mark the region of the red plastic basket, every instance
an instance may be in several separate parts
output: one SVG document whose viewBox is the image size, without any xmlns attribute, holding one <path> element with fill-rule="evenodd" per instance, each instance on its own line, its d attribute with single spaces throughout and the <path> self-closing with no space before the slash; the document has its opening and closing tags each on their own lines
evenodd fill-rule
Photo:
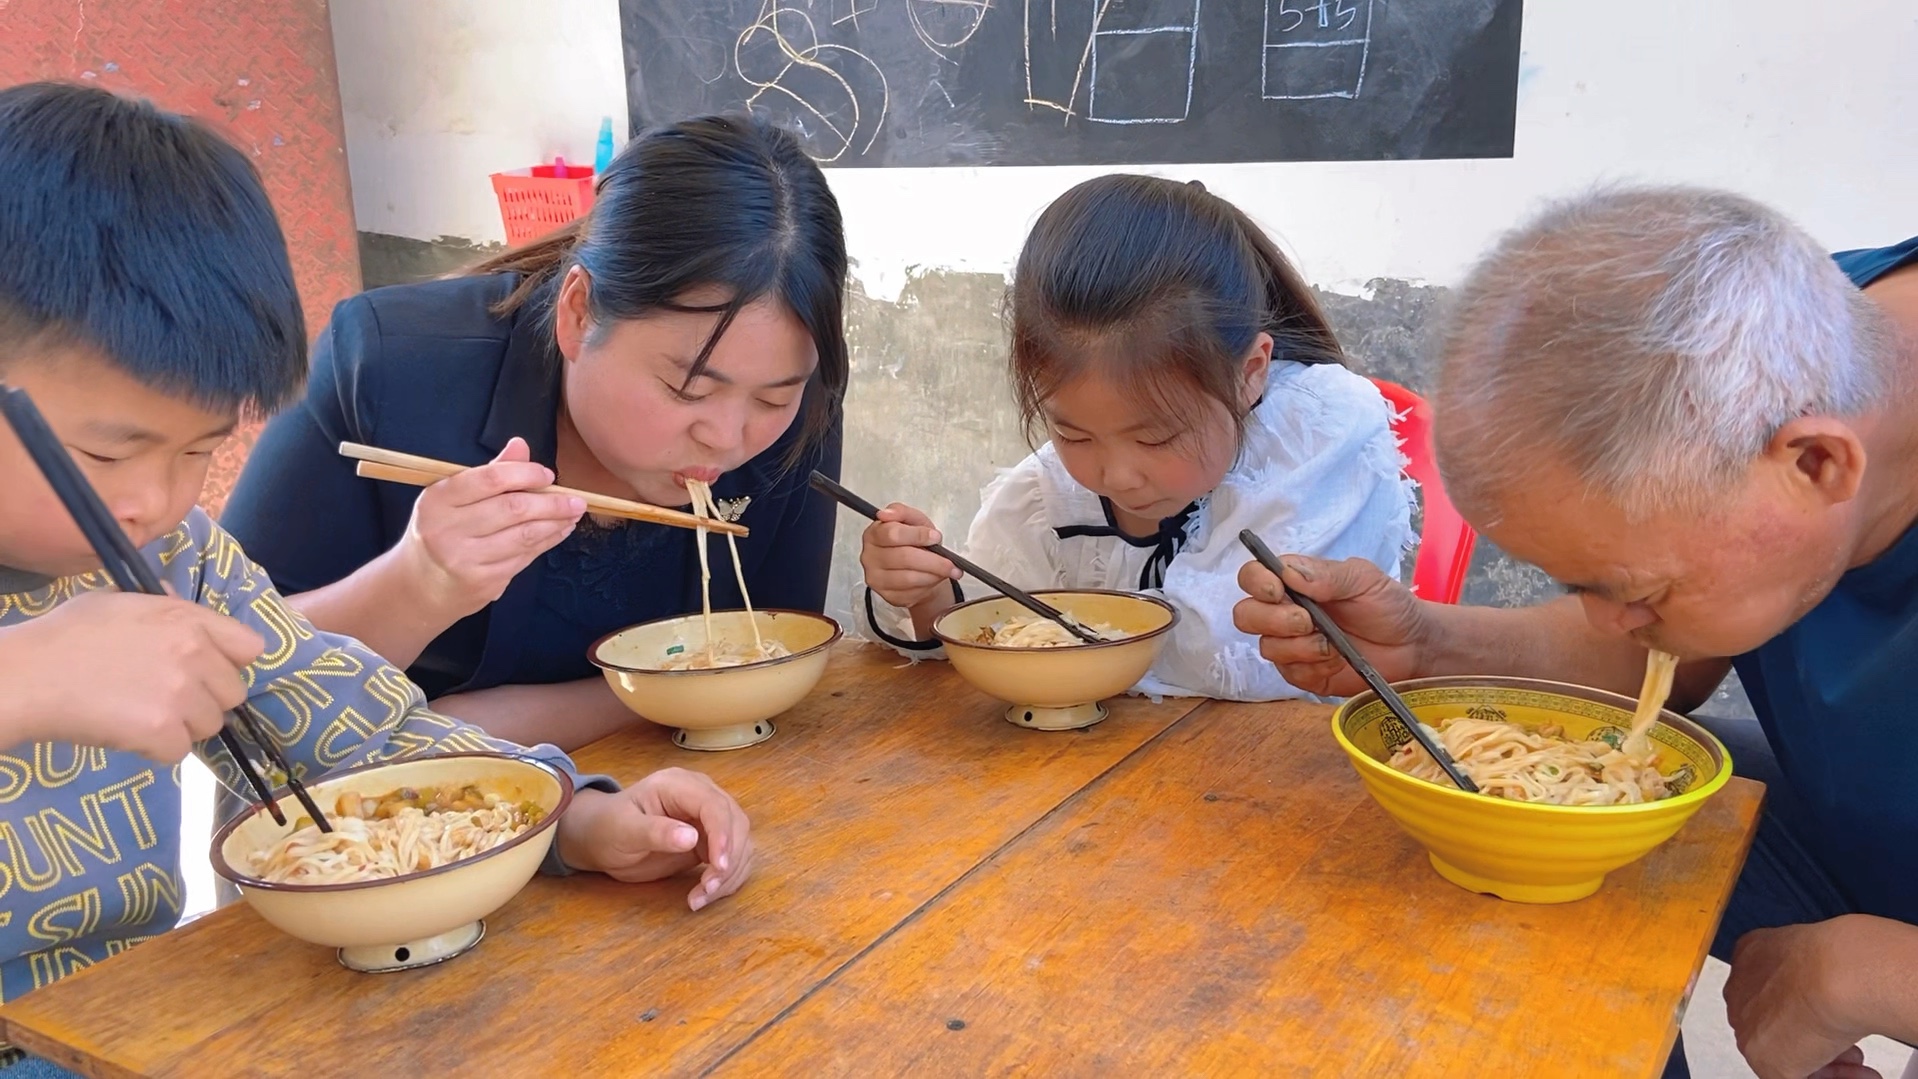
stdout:
<svg viewBox="0 0 1918 1079">
<path fill-rule="evenodd" d="M 515 246 L 540 238 L 572 222 L 586 213 L 593 205 L 595 175 L 591 168 L 567 166 L 565 177 L 558 176 L 554 165 L 544 165 L 492 174 L 491 179 L 499 204 L 508 244 Z"/>
</svg>

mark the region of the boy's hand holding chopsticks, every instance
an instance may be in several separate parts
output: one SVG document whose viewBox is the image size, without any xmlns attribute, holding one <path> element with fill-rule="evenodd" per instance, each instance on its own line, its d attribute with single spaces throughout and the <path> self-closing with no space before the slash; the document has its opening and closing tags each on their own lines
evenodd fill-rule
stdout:
<svg viewBox="0 0 1918 1079">
<path fill-rule="evenodd" d="M 220 734 L 226 713 L 247 700 L 243 669 L 260 656 L 265 643 L 254 630 L 209 608 L 169 596 L 100 591 L 81 595 L 40 618 L 0 631 L 0 732 L 9 742 L 58 741 L 132 752 L 164 764 L 178 763 L 199 742 Z"/>
</svg>

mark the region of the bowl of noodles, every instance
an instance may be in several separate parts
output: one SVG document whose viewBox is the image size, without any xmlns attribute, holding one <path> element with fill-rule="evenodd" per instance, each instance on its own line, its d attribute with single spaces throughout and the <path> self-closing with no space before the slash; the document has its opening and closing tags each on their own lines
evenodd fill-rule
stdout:
<svg viewBox="0 0 1918 1079">
<path fill-rule="evenodd" d="M 1005 718 L 1016 725 L 1041 730 L 1083 729 L 1104 720 L 1108 713 L 1101 701 L 1124 693 L 1148 672 L 1179 616 L 1163 599 L 1121 591 L 1041 591 L 1033 594 L 1104 639 L 1096 645 L 1084 642 L 1056 623 L 1035 614 L 1007 596 L 993 596 L 954 606 L 935 622 L 933 630 L 957 672 L 974 687 L 1009 704 Z"/>
<path fill-rule="evenodd" d="M 1621 695 L 1563 683 L 1505 678 L 1443 676 L 1394 684 L 1408 706 L 1481 790 L 1470 794 L 1451 784 L 1398 718 L 1370 691 L 1349 699 L 1333 713 L 1332 731 L 1371 796 L 1427 853 L 1439 875 L 1467 889 L 1518 902 L 1555 903 L 1581 899 L 1596 892 L 1609 872 L 1636 861 L 1671 837 L 1731 777 L 1731 762 L 1723 745 L 1700 725 L 1666 709 L 1649 732 L 1648 752 L 1626 751 L 1635 702 Z"/>
<path fill-rule="evenodd" d="M 266 921 L 299 940 L 339 949 L 340 962 L 352 969 L 374 972 L 409 968 L 442 961 L 470 949 L 484 934 L 484 919 L 506 904 L 538 871 L 554 840 L 556 823 L 570 804 L 574 789 L 569 775 L 534 759 L 492 753 L 464 753 L 422 757 L 352 770 L 306 785 L 334 831 L 322 834 L 290 793 L 278 802 L 289 823 L 278 824 L 261 805 L 223 824 L 212 842 L 213 871 L 235 884 L 248 904 Z"/>
<path fill-rule="evenodd" d="M 832 645 L 843 636 L 837 621 L 815 612 L 777 610 L 725 610 L 657 620 L 610 633 L 593 644 L 588 655 L 626 707 L 644 719 L 674 729 L 673 742 L 684 749 L 714 751 L 741 748 L 765 741 L 775 733 L 773 718 L 795 706 L 811 692 L 823 675 Z"/>
</svg>

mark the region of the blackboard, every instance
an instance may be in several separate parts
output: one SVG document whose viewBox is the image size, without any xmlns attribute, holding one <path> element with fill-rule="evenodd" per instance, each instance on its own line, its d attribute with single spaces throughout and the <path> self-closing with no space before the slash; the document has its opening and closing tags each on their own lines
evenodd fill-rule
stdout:
<svg viewBox="0 0 1918 1079">
<path fill-rule="evenodd" d="M 942 166 L 1366 160 L 1509 157 L 1513 149 L 1522 0 L 620 0 L 632 125 L 636 130 L 698 114 L 753 109 L 799 132 L 818 161 L 831 166 Z"/>
</svg>

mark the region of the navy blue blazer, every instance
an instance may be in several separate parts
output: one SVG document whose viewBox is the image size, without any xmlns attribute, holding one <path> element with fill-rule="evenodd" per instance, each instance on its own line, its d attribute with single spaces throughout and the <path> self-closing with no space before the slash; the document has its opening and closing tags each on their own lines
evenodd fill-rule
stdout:
<svg viewBox="0 0 1918 1079">
<path fill-rule="evenodd" d="M 341 580 L 395 544 L 407 526 L 418 488 L 359 479 L 336 445 L 347 440 L 472 465 L 491 460 L 515 434 L 527 440 L 533 460 L 554 464 L 560 366 L 544 316 L 551 299 L 526 305 L 513 315 L 499 319 L 488 310 L 518 284 L 517 274 L 442 280 L 375 290 L 341 302 L 316 346 L 305 401 L 271 421 L 251 454 L 221 522 L 287 594 L 308 591 Z M 700 609 L 700 581 L 694 532 L 628 521 L 607 529 L 588 523 L 517 576 L 499 600 L 451 627 L 431 644 L 407 672 L 432 696 L 501 685 L 568 681 L 595 675 L 585 653 L 594 638 L 623 626 Z M 834 505 L 807 487 L 810 469 L 839 475 L 842 424 L 788 467 L 802 424 L 797 421 L 772 447 L 713 484 L 716 499 L 752 499 L 742 519 L 752 533 L 738 545 L 755 607 L 822 610 L 834 541 Z M 712 537 L 714 606 L 741 605 L 721 537 Z"/>
</svg>

